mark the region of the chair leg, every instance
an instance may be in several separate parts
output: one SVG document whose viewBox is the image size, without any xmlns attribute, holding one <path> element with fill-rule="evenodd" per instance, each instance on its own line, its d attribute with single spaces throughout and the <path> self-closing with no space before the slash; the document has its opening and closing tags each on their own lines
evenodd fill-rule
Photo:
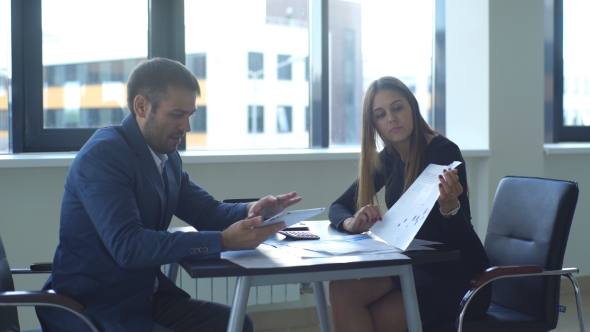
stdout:
<svg viewBox="0 0 590 332">
<path fill-rule="evenodd" d="M 463 326 L 463 322 L 467 308 L 467 307 L 471 300 L 480 288 L 471 288 L 464 296 L 459 306 L 459 313 L 456 319 L 455 326 L 457 330 L 455 331 L 459 332 L 462 332 Z"/>
<path fill-rule="evenodd" d="M 576 279 L 574 278 L 572 274 L 565 274 L 572 283 L 574 290 L 576 298 L 577 309 L 579 322 L 580 326 L 580 330 L 581 332 L 585 332 L 583 313 L 582 307 L 581 296 L 579 288 L 579 286 Z"/>
</svg>

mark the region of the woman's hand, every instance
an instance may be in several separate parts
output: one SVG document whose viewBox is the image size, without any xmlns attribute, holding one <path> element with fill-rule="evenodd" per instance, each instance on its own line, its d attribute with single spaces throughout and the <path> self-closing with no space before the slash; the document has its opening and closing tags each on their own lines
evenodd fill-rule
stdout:
<svg viewBox="0 0 590 332">
<path fill-rule="evenodd" d="M 458 197 L 462 194 L 464 189 L 459 181 L 458 169 L 447 170 L 443 170 L 443 175 L 439 175 L 439 196 L 437 200 L 439 204 L 440 208 L 443 213 L 447 213 L 459 206 Z"/>
<path fill-rule="evenodd" d="M 368 230 L 378 221 L 382 220 L 380 211 L 377 205 L 370 204 L 363 207 L 357 212 L 356 216 L 347 219 L 343 221 L 343 228 L 347 231 L 353 233 L 361 233 Z"/>
</svg>

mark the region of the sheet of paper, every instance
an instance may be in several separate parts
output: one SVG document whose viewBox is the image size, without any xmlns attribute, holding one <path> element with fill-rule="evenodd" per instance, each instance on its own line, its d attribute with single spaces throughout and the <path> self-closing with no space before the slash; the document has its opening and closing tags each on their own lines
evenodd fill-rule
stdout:
<svg viewBox="0 0 590 332">
<path fill-rule="evenodd" d="M 389 260 L 400 259 L 410 259 L 401 253 L 391 253 L 393 252 L 381 253 L 377 252 L 375 253 L 359 255 L 344 255 L 323 257 L 319 256 L 311 257 L 308 259 L 303 259 L 292 254 L 287 250 L 283 250 L 283 248 L 277 248 L 263 244 L 253 250 L 234 251 L 222 252 L 220 257 L 230 261 L 243 267 L 253 269 L 262 268 L 303 266 L 317 264 L 327 264 L 344 263 L 364 261 Z"/>
<path fill-rule="evenodd" d="M 221 258 L 226 259 L 234 263 L 242 266 L 246 268 L 268 268 L 286 266 L 300 266 L 309 265 L 310 263 L 298 257 L 291 254 L 287 251 L 275 248 L 269 245 L 261 244 L 258 248 L 251 250 L 229 251 L 221 253 Z"/>
<path fill-rule="evenodd" d="M 367 261 L 392 260 L 410 259 L 401 253 L 384 253 L 386 254 L 374 253 L 376 254 L 356 255 L 346 255 L 336 256 L 325 258 L 315 258 L 304 260 L 310 264 L 320 264 L 327 263 L 331 264 L 340 263 L 345 263 Z"/>
<path fill-rule="evenodd" d="M 365 255 L 377 253 L 401 253 L 400 249 L 391 246 L 384 242 L 377 240 L 366 234 L 360 234 L 356 235 L 350 235 L 323 240 L 305 241 L 293 241 L 288 244 L 289 247 L 298 248 L 319 253 L 326 253 L 334 256 L 345 255 Z"/>
<path fill-rule="evenodd" d="M 302 248 L 293 247 L 286 245 L 288 246 L 283 246 L 279 248 L 278 249 L 278 250 L 282 250 L 294 256 L 304 259 L 314 258 L 318 258 L 333 257 L 333 255 L 329 253 L 326 252 L 309 250 Z"/>
<path fill-rule="evenodd" d="M 389 245 L 382 240 L 370 233 L 358 234 L 348 234 L 340 233 L 329 236 L 323 236 L 320 240 L 304 241 L 296 241 L 272 238 L 264 242 L 265 244 L 287 252 L 303 259 L 332 257 L 344 255 L 378 255 L 400 253 L 400 249 Z"/>
<path fill-rule="evenodd" d="M 441 165 L 429 164 L 425 169 L 408 189 L 400 198 L 382 217 L 382 221 L 377 223 L 371 228 L 371 232 L 388 243 L 402 250 L 406 250 L 414 238 L 430 212 L 439 195 L 438 183 L 440 183 L 438 176 L 443 174 L 443 169 L 455 168 L 462 163 L 456 161 L 447 166 Z"/>
</svg>

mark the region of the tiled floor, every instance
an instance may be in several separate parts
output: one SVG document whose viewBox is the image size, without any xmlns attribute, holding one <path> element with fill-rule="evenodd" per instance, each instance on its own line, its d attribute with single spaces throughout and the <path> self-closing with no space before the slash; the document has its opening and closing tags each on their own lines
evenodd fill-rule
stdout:
<svg viewBox="0 0 590 332">
<path fill-rule="evenodd" d="M 255 331 L 274 332 L 320 332 L 315 308 L 307 308 L 298 310 L 293 315 L 293 310 L 290 311 L 289 318 L 282 317 L 281 313 L 277 312 L 271 313 L 267 312 L 250 314 L 255 324 Z M 575 297 L 573 293 L 565 293 L 561 295 L 561 305 L 566 306 L 566 312 L 560 314 L 558 325 L 554 331 L 565 332 L 576 332 L 580 331 L 577 314 Z M 584 318 L 585 324 L 585 328 L 590 331 L 590 291 L 582 292 L 582 306 L 585 314 Z"/>
</svg>

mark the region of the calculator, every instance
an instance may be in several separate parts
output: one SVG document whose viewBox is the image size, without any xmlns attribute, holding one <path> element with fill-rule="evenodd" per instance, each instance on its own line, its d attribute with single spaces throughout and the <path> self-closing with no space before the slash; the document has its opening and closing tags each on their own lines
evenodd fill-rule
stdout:
<svg viewBox="0 0 590 332">
<path fill-rule="evenodd" d="M 295 224 L 288 227 L 282 230 L 283 231 L 309 231 L 309 228 L 305 222 L 302 222 Z"/>
<path fill-rule="evenodd" d="M 289 239 L 308 240 L 316 240 L 320 238 L 319 236 L 312 233 L 308 231 L 295 231 L 284 230 L 277 232 L 284 235 Z"/>
</svg>

